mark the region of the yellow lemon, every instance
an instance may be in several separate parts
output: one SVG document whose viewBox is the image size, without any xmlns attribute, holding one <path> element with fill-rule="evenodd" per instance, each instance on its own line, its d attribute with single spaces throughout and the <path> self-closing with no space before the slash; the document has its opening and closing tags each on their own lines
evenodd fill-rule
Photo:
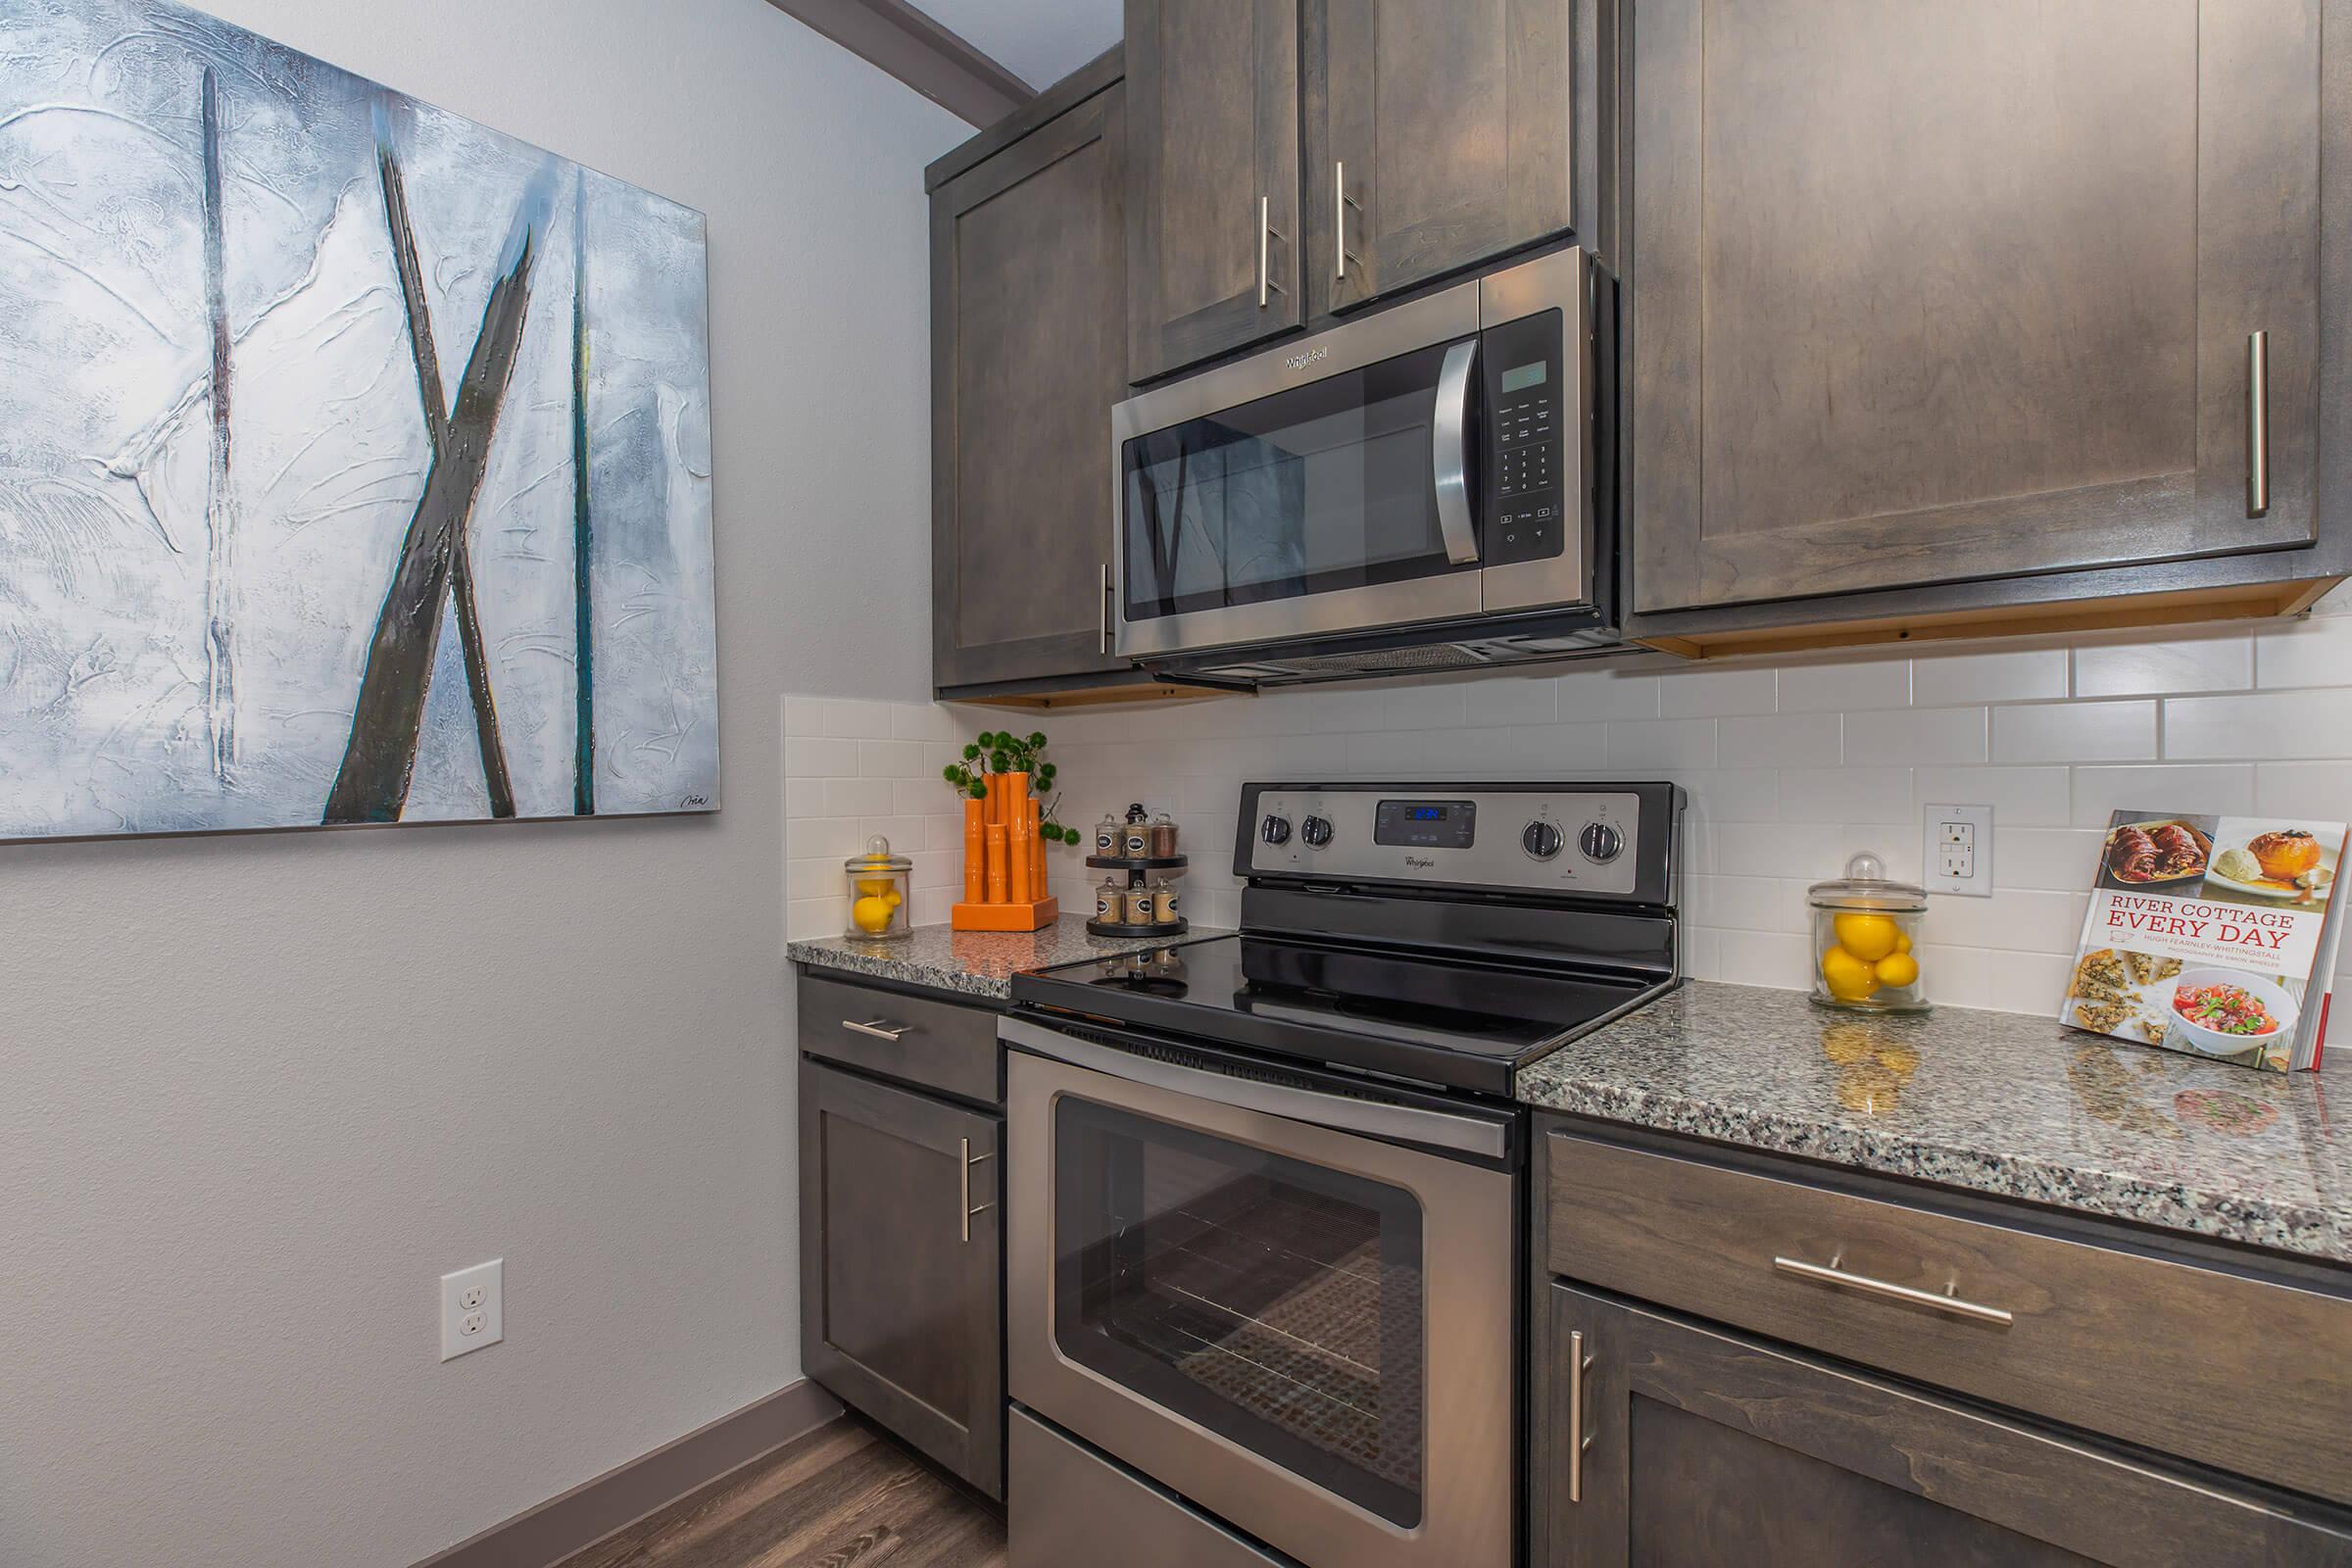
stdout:
<svg viewBox="0 0 2352 1568">
<path fill-rule="evenodd" d="M 860 931 L 877 933 L 889 928 L 893 915 L 893 906 L 883 898 L 868 896 L 856 900 L 852 911 L 853 921 Z"/>
<path fill-rule="evenodd" d="M 1898 988 L 1910 986 L 1919 978 L 1920 967 L 1916 958 L 1907 954 L 1898 952 L 1878 960 L 1874 966 L 1874 974 L 1881 985 Z"/>
<path fill-rule="evenodd" d="M 1894 921 L 1882 913 L 1838 913 L 1834 920 L 1838 945 L 1855 957 L 1866 963 L 1874 963 L 1895 951 L 1901 934 Z"/>
<path fill-rule="evenodd" d="M 892 878 L 860 878 L 856 884 L 856 891 L 860 898 L 877 898 L 886 896 L 895 889 L 895 883 Z"/>
<path fill-rule="evenodd" d="M 894 909 L 900 906 L 904 901 L 903 896 L 894 888 L 882 896 L 887 906 Z"/>
<path fill-rule="evenodd" d="M 1841 946 L 1832 946 L 1821 955 L 1821 973 L 1832 995 L 1839 1000 L 1858 1001 L 1869 997 L 1879 986 L 1871 964 L 1860 959 Z"/>
<path fill-rule="evenodd" d="M 1899 954 L 1909 954 L 1912 950 L 1911 938 L 1898 927 L 1895 940 L 1894 951 Z"/>
</svg>

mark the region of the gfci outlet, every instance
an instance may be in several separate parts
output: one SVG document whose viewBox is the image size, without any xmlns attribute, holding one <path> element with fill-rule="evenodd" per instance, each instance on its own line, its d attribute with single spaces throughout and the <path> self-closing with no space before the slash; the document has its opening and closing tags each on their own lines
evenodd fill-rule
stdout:
<svg viewBox="0 0 2352 1568">
<path fill-rule="evenodd" d="M 1992 858 L 1992 809 L 1989 806 L 1928 804 L 1924 808 L 1924 883 L 1929 892 L 1989 898 L 1993 891 Z"/>
<path fill-rule="evenodd" d="M 502 1257 L 474 1266 L 441 1276 L 441 1359 L 445 1361 L 499 1342 L 503 1337 Z"/>
</svg>

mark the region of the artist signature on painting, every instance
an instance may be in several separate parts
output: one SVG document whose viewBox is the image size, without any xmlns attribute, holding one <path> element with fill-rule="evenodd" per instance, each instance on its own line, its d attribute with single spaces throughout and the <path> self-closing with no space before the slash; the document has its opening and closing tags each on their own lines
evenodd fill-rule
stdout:
<svg viewBox="0 0 2352 1568">
<path fill-rule="evenodd" d="M 681 799 L 680 809 L 689 809 L 708 808 L 710 805 L 710 797 L 702 794 L 689 794 Z"/>
</svg>

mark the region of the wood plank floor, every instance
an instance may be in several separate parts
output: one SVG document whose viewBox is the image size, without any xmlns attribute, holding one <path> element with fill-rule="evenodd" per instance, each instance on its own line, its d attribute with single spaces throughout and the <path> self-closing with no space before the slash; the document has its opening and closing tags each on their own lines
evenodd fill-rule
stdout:
<svg viewBox="0 0 2352 1568">
<path fill-rule="evenodd" d="M 847 1415 L 569 1558 L 560 1568 L 1003 1568 L 1006 1561 L 1004 1524 L 987 1503 L 857 1416 Z"/>
</svg>

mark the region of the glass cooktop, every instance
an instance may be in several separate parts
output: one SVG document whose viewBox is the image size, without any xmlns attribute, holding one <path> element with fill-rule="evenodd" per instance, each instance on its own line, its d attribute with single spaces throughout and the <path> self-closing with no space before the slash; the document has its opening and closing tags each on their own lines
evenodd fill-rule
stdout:
<svg viewBox="0 0 2352 1568">
<path fill-rule="evenodd" d="M 1300 1059 L 1494 1094 L 1509 1094 L 1512 1071 L 1660 988 L 1654 977 L 1493 964 L 1245 936 L 1226 936 L 1019 974 L 1012 979 L 1012 1000 Z"/>
</svg>

